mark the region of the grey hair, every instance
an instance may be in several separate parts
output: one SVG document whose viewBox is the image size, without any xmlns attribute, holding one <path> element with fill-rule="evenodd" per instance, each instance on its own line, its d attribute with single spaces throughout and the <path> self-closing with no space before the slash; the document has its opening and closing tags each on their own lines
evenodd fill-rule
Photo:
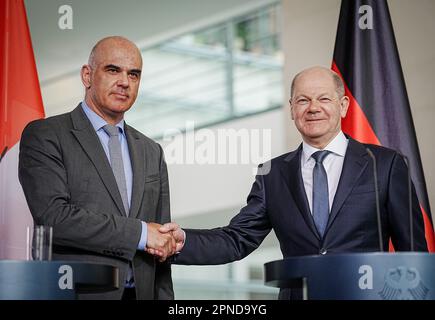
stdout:
<svg viewBox="0 0 435 320">
<path fill-rule="evenodd" d="M 328 69 L 325 68 L 325 70 L 329 71 L 333 79 L 336 88 L 336 92 L 339 98 L 342 98 L 345 94 L 345 89 L 344 84 L 341 78 L 337 73 L 332 70 Z M 304 71 L 299 72 L 293 79 L 291 83 L 291 88 L 290 97 L 293 97 L 295 83 L 297 79 L 300 75 L 306 71 L 307 70 L 302 70 Z"/>
</svg>

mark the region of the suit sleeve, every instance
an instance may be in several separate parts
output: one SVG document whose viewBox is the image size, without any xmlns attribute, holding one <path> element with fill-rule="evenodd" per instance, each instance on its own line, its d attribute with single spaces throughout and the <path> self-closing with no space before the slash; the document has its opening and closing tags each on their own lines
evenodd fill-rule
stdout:
<svg viewBox="0 0 435 320">
<path fill-rule="evenodd" d="M 159 223 L 163 224 L 171 221 L 170 209 L 170 205 L 169 182 L 168 177 L 167 166 L 164 158 L 164 154 L 162 149 L 159 144 L 160 155 L 160 178 L 161 176 L 160 184 L 160 196 L 157 210 L 157 214 L 160 219 Z M 155 298 L 159 300 L 170 300 L 174 299 L 174 295 L 173 290 L 171 274 L 171 265 L 168 260 L 167 262 L 157 264 L 156 267 L 155 290 L 157 296 Z"/>
<path fill-rule="evenodd" d="M 76 155 L 64 153 L 53 124 L 46 121 L 36 121 L 28 125 L 23 132 L 20 144 L 19 169 L 19 179 L 24 191 L 25 196 L 34 220 L 36 224 L 48 225 L 53 227 L 53 243 L 57 245 L 66 246 L 94 252 L 105 255 L 131 260 L 136 252 L 141 230 L 141 225 L 139 220 L 107 214 L 103 212 L 91 212 L 71 202 L 71 198 L 68 183 L 68 176 L 64 164 L 63 157 Z"/>
<path fill-rule="evenodd" d="M 228 226 L 207 230 L 185 229 L 186 235 L 186 242 L 184 247 L 173 263 L 177 264 L 208 265 L 223 264 L 242 259 L 257 248 L 271 230 L 271 224 L 267 214 L 264 175 L 258 174 L 247 199 L 247 204 L 230 222 Z"/>
<path fill-rule="evenodd" d="M 388 187 L 388 217 L 392 242 L 396 251 L 410 251 L 411 246 L 410 233 L 409 205 L 408 176 L 408 169 L 402 157 L 397 154 L 393 158 Z M 414 251 L 428 251 L 425 237 L 424 224 L 422 215 L 415 189 L 413 184 L 411 184 L 412 214 L 413 227 Z"/>
</svg>

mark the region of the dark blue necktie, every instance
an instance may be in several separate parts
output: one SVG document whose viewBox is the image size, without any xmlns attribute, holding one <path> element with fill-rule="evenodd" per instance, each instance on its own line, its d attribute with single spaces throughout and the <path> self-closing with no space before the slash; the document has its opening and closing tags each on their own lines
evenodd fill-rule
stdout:
<svg viewBox="0 0 435 320">
<path fill-rule="evenodd" d="M 311 155 L 316 162 L 315 166 L 313 170 L 313 218 L 317 229 L 322 239 L 325 231 L 329 216 L 329 198 L 328 185 L 327 174 L 323 165 L 323 161 L 330 151 L 325 150 L 321 151 L 318 151 Z"/>
</svg>

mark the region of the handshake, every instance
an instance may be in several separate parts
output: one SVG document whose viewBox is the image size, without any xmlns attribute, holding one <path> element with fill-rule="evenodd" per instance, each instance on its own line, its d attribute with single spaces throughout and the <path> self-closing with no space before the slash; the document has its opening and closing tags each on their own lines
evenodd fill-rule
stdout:
<svg viewBox="0 0 435 320">
<path fill-rule="evenodd" d="M 183 248 L 185 239 L 185 234 L 178 224 L 171 222 L 162 225 L 155 223 L 147 223 L 147 245 L 145 251 L 159 258 L 160 263 L 164 261 L 169 257 L 180 251 Z"/>
</svg>

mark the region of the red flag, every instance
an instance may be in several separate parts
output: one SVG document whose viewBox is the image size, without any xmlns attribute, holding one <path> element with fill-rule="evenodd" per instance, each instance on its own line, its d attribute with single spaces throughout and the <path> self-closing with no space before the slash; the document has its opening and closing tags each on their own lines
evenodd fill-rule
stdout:
<svg viewBox="0 0 435 320">
<path fill-rule="evenodd" d="M 26 247 L 26 227 L 32 225 L 32 219 L 18 179 L 18 143 L 22 132 L 26 124 L 32 120 L 44 117 L 44 111 L 27 19 L 23 0 L 8 0 L 0 2 L 0 55 L 1 67 L 0 86 L 1 90 L 0 109 L 0 224 L 0 259 L 17 259 L 25 257 Z"/>
<path fill-rule="evenodd" d="M 342 0 L 332 67 L 342 78 L 345 84 L 346 95 L 351 99 L 348 114 L 342 122 L 343 131 L 361 142 L 382 145 L 399 151 L 408 158 L 411 175 L 414 183 L 422 212 L 425 228 L 426 241 L 430 252 L 435 252 L 435 238 L 425 181 L 410 107 L 391 20 L 386 0 Z"/>
</svg>

